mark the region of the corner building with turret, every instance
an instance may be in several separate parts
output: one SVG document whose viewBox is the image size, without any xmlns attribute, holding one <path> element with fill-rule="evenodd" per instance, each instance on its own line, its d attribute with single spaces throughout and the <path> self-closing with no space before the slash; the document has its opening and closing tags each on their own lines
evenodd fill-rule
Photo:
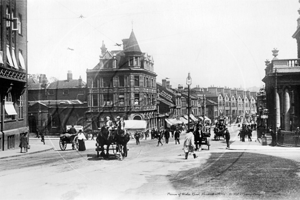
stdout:
<svg viewBox="0 0 300 200">
<path fill-rule="evenodd" d="M 108 51 L 103 41 L 102 43 L 100 59 L 99 63 L 92 69 L 87 70 L 88 104 L 87 118 L 92 120 L 93 128 L 102 126 L 106 119 L 104 119 L 108 116 L 114 121 L 118 115 L 119 116 L 130 120 L 146 120 L 148 123 L 148 128 L 156 127 L 156 115 L 157 105 L 156 101 L 157 97 L 156 84 L 156 74 L 154 71 L 154 62 L 152 56 L 142 52 L 133 31 L 132 30 L 129 39 L 123 39 L 123 50 Z"/>
</svg>

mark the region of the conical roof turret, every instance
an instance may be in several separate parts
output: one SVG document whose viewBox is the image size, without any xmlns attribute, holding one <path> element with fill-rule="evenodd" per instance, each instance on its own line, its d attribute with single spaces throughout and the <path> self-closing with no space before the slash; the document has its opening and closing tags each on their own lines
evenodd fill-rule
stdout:
<svg viewBox="0 0 300 200">
<path fill-rule="evenodd" d="M 138 43 L 134 33 L 133 30 L 132 31 L 129 38 L 126 42 L 126 45 L 124 49 L 124 52 L 131 52 L 142 53 L 141 51 Z"/>
</svg>

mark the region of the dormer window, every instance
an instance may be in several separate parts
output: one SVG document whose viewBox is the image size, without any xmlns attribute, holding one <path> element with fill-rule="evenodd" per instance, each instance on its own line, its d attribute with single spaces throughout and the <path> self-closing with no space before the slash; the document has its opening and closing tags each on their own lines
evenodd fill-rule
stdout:
<svg viewBox="0 0 300 200">
<path fill-rule="evenodd" d="M 129 61 L 128 62 L 129 66 L 134 66 L 134 64 L 133 57 L 129 57 Z"/>
</svg>

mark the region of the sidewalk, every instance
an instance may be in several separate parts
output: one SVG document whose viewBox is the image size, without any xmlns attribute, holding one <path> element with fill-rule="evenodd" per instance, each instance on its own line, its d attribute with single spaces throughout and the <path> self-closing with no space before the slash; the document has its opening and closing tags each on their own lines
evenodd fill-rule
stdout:
<svg viewBox="0 0 300 200">
<path fill-rule="evenodd" d="M 37 138 L 35 134 L 31 133 L 29 135 L 29 141 L 30 149 L 28 149 L 27 153 L 20 153 L 20 149 L 17 145 L 14 149 L 4 151 L 0 151 L 0 160 L 12 157 L 26 156 L 25 155 L 38 153 L 53 150 L 60 150 L 59 145 L 59 136 L 45 136 L 45 145 L 41 142 L 41 138 Z M 89 149 L 94 149 L 95 147 L 96 140 L 92 140 L 90 139 L 85 141 L 86 148 Z M 130 139 L 129 143 L 135 143 L 135 139 Z M 141 140 L 141 142 L 147 141 L 151 141 L 150 137 L 146 140 Z M 69 144 L 66 149 L 71 148 L 71 144 Z"/>
<path fill-rule="evenodd" d="M 260 138 L 258 141 L 257 137 L 257 133 L 258 132 L 254 131 L 252 133 L 252 141 L 248 141 L 248 139 L 246 136 L 245 141 L 245 142 L 240 141 L 240 139 L 236 134 L 236 137 L 232 138 L 231 141 L 230 150 L 271 150 L 269 149 L 276 150 L 300 150 L 300 148 L 299 148 L 292 146 L 271 146 L 272 139 L 270 135 L 267 134 L 266 136 L 267 140 L 267 145 L 262 145 L 262 142 Z"/>
<path fill-rule="evenodd" d="M 27 153 L 21 153 L 20 154 L 20 149 L 17 145 L 15 148 L 15 149 L 3 151 L 0 152 L 0 159 L 3 159 L 13 157 L 24 156 L 30 154 L 38 153 L 48 151 L 50 150 L 54 150 L 55 149 L 51 146 L 46 144 L 45 146 L 40 140 L 42 139 L 38 138 L 29 138 L 29 141 L 30 149 L 28 149 Z M 47 138 L 45 138 L 45 141 L 47 141 Z M 50 138 L 53 139 L 55 138 Z M 59 139 L 58 137 L 57 139 Z M 24 152 L 24 150 L 22 151 Z"/>
</svg>

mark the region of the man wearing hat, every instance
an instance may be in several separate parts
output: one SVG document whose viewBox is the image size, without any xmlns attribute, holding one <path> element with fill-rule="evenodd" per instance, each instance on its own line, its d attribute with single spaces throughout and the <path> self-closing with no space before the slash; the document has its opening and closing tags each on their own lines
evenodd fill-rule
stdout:
<svg viewBox="0 0 300 200">
<path fill-rule="evenodd" d="M 228 129 L 226 126 L 224 133 L 226 141 L 227 146 L 226 149 L 230 149 L 230 134 Z"/>
<path fill-rule="evenodd" d="M 123 131 L 125 126 L 125 121 L 124 123 L 123 119 L 121 120 L 120 116 L 117 116 L 117 117 L 116 125 L 117 129 L 119 135 L 122 129 Z"/>
<path fill-rule="evenodd" d="M 109 132 L 108 139 L 112 134 L 113 126 L 113 122 L 111 121 L 109 116 L 107 116 L 106 119 L 106 127 Z"/>
</svg>

